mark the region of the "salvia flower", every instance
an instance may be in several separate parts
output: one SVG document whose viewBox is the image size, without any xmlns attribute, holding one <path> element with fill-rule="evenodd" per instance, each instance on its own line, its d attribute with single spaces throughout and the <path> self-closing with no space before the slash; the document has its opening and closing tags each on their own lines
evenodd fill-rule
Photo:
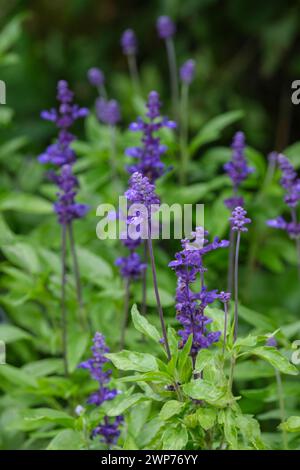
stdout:
<svg viewBox="0 0 300 470">
<path fill-rule="evenodd" d="M 194 60 L 190 59 L 189 59 L 181 66 L 180 71 L 180 77 L 181 81 L 189 85 L 193 80 L 195 75 L 196 64 Z"/>
<path fill-rule="evenodd" d="M 275 347 L 276 349 L 277 345 L 277 341 L 275 337 L 273 336 L 271 336 L 267 339 L 266 344 L 266 345 L 270 347 Z"/>
<path fill-rule="evenodd" d="M 124 55 L 135 55 L 137 52 L 137 40 L 135 32 L 131 29 L 126 29 L 123 33 L 121 37 L 121 44 L 123 51 Z"/>
<path fill-rule="evenodd" d="M 277 161 L 282 174 L 280 182 L 282 187 L 286 190 L 285 199 L 284 197 L 285 202 L 289 207 L 294 208 L 298 205 L 300 198 L 300 180 L 293 166 L 287 157 L 282 154 L 278 154 Z"/>
<path fill-rule="evenodd" d="M 69 224 L 72 220 L 77 219 L 84 217 L 88 210 L 88 206 L 84 204 L 80 204 L 75 201 L 75 198 L 77 193 L 77 189 L 79 185 L 78 181 L 76 177 L 72 171 L 72 166 L 66 163 L 61 169 L 61 173 L 58 175 L 51 173 L 49 175 L 50 180 L 56 183 L 60 190 L 58 194 L 57 192 L 58 200 L 54 204 L 54 209 L 58 216 L 58 222 L 63 225 Z"/>
<path fill-rule="evenodd" d="M 103 97 L 99 97 L 96 101 L 96 112 L 98 119 L 102 121 L 104 123 L 109 125 L 114 126 L 121 120 L 121 116 L 120 109 L 118 102 L 115 100 L 107 100 Z"/>
<path fill-rule="evenodd" d="M 246 217 L 247 213 L 247 211 L 241 207 L 239 206 L 232 211 L 232 215 L 229 219 L 231 223 L 231 227 L 233 231 L 240 232 L 247 232 L 248 230 L 249 229 L 245 226 L 250 223 L 251 223 L 251 219 Z"/>
<path fill-rule="evenodd" d="M 96 67 L 93 67 L 88 70 L 87 75 L 90 84 L 96 87 L 100 87 L 104 85 L 105 79 L 103 72 L 100 69 Z"/>
<path fill-rule="evenodd" d="M 128 166 L 127 169 L 130 173 L 138 172 L 148 177 L 151 182 L 153 182 L 165 173 L 165 164 L 161 161 L 161 157 L 165 154 L 167 147 L 161 144 L 160 139 L 156 134 L 161 128 L 175 128 L 176 124 L 166 118 L 161 117 L 160 112 L 161 105 L 159 95 L 156 91 L 151 91 L 148 96 L 148 100 L 146 105 L 147 109 L 147 115 L 148 120 L 144 120 L 140 118 L 129 126 L 130 131 L 142 131 L 143 135 L 141 145 L 127 148 L 125 152 L 127 156 L 133 157 L 138 161 L 135 164 Z"/>
<path fill-rule="evenodd" d="M 222 291 L 220 292 L 218 297 L 221 302 L 225 304 L 226 303 L 228 303 L 231 299 L 231 293 Z"/>
<path fill-rule="evenodd" d="M 125 196 L 131 203 L 144 205 L 148 209 L 151 205 L 155 205 L 160 203 L 159 197 L 155 194 L 155 185 L 151 183 L 147 177 L 138 172 L 132 173 L 129 183 L 129 189 L 125 192 Z"/>
<path fill-rule="evenodd" d="M 131 279 L 135 280 L 140 278 L 143 272 L 147 267 L 147 265 L 141 261 L 141 259 L 138 253 L 132 252 L 126 257 L 121 257 L 117 259 L 115 263 L 120 269 L 120 273 L 123 278 Z"/>
<path fill-rule="evenodd" d="M 51 171 L 48 173 L 49 179 L 59 187 L 58 199 L 54 204 L 54 209 L 58 216 L 58 222 L 61 224 L 68 224 L 75 219 L 82 218 L 86 213 L 88 209 L 86 205 L 77 203 L 75 199 L 79 184 L 77 179 L 73 172 L 72 166 L 76 159 L 75 153 L 71 147 L 71 143 L 75 140 L 75 137 L 69 130 L 76 119 L 86 116 L 88 112 L 85 108 L 81 108 L 77 105 L 73 103 L 73 92 L 70 90 L 66 81 L 62 80 L 58 82 L 57 91 L 57 98 L 60 103 L 57 110 L 43 111 L 42 118 L 54 122 L 60 130 L 57 141 L 48 147 L 45 152 L 38 157 L 41 164 L 50 164 L 60 168 L 60 172 Z"/>
<path fill-rule="evenodd" d="M 156 25 L 159 37 L 163 39 L 167 39 L 171 37 L 175 34 L 176 30 L 176 27 L 174 23 L 170 17 L 166 16 L 160 16 L 157 20 L 157 21 Z"/>
<path fill-rule="evenodd" d="M 104 355 L 109 352 L 109 349 L 105 343 L 105 340 L 103 335 L 97 332 L 94 337 L 92 349 L 92 357 L 86 361 L 82 362 L 78 367 L 88 370 L 92 378 L 98 382 L 100 388 L 96 392 L 91 394 L 87 401 L 89 404 L 93 404 L 99 406 L 106 401 L 112 400 L 119 393 L 117 390 L 109 388 L 107 385 L 109 384 L 112 371 L 104 368 L 109 361 Z M 98 435 L 102 436 L 102 442 L 109 444 L 114 444 L 117 440 L 120 434 L 119 426 L 123 420 L 123 416 L 118 416 L 110 421 L 110 417 L 105 416 L 103 422 L 101 423 L 93 430 L 92 435 L 94 437 Z"/>
<path fill-rule="evenodd" d="M 175 272 L 177 276 L 176 303 L 177 318 L 183 327 L 178 333 L 181 337 L 180 347 L 183 347 L 191 334 L 193 338 L 192 341 L 191 356 L 195 358 L 199 350 L 208 347 L 220 339 L 221 331 L 211 332 L 207 329 L 207 325 L 213 321 L 205 315 L 205 308 L 219 298 L 217 290 L 208 290 L 203 281 L 203 274 L 206 270 L 203 264 L 203 256 L 209 252 L 221 247 L 228 247 L 229 241 L 216 239 L 210 244 L 206 238 L 209 233 L 199 226 L 192 235 L 195 239 L 195 244 L 186 239 L 182 240 L 182 250 L 175 255 L 175 260 L 168 264 Z M 199 273 L 202 281 L 200 292 L 194 292 L 191 287 L 196 281 Z M 199 239 L 201 234 L 202 240 Z"/>
<path fill-rule="evenodd" d="M 232 144 L 232 156 L 231 160 L 224 165 L 224 169 L 230 178 L 232 182 L 234 191 L 236 193 L 240 185 L 254 170 L 248 166 L 247 161 L 245 155 L 245 137 L 243 132 L 237 132 L 234 136 Z M 234 198 L 227 199 L 224 203 L 231 209 L 237 206 L 233 206 L 239 201 Z"/>
</svg>

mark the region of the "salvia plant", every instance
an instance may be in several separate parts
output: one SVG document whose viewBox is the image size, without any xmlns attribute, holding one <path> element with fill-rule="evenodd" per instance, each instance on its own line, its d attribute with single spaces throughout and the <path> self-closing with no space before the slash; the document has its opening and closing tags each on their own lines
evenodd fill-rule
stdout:
<svg viewBox="0 0 300 470">
<path fill-rule="evenodd" d="M 74 95 L 65 79 L 57 83 L 58 107 L 42 112 L 41 118 L 57 126 L 58 136 L 38 157 L 36 191 L 10 195 L 0 200 L 1 253 L 1 314 L 0 336 L 7 344 L 7 363 L 0 367 L 1 448 L 121 450 L 235 450 L 300 449 L 299 391 L 297 341 L 300 320 L 293 311 L 293 302 L 281 293 L 287 283 L 295 287 L 296 298 L 300 288 L 295 268 L 300 266 L 300 224 L 299 219 L 300 181 L 291 148 L 285 155 L 272 152 L 267 160 L 249 145 L 242 130 L 234 133 L 230 149 L 213 144 L 243 115 L 238 109 L 215 117 L 196 129 L 191 123 L 194 103 L 190 98 L 201 66 L 192 58 L 179 63 L 175 46 L 176 24 L 169 16 L 160 16 L 156 21 L 157 38 L 165 44 L 169 71 L 170 109 L 154 86 L 147 90 L 139 70 L 137 34 L 130 28 L 123 32 L 119 44 L 128 63 L 129 78 L 124 79 L 125 94 L 113 86 L 108 73 L 93 65 L 87 72 L 87 88 L 97 93 L 91 111 L 74 103 Z M 160 227 L 155 217 L 163 204 L 194 204 L 203 201 L 205 205 L 205 221 L 193 223 L 193 230 L 181 240 L 160 240 L 153 236 Z M 97 239 L 95 232 L 98 203 L 116 203 L 121 194 L 125 197 L 129 212 L 108 213 L 107 219 L 123 228 L 119 239 Z M 11 215 L 21 207 L 29 217 L 20 235 L 14 232 L 18 219 Z"/>
</svg>

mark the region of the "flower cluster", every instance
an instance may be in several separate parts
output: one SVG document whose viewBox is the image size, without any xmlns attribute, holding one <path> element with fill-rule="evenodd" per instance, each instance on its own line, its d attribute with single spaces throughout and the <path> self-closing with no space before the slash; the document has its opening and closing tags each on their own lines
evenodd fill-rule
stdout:
<svg viewBox="0 0 300 470">
<path fill-rule="evenodd" d="M 115 389 L 111 389 L 106 386 L 109 383 L 111 375 L 111 370 L 104 370 L 104 365 L 110 361 L 104 355 L 110 351 L 105 342 L 103 335 L 97 332 L 94 337 L 92 349 L 92 356 L 93 357 L 82 363 L 77 367 L 88 370 L 92 378 L 98 382 L 99 386 L 99 390 L 91 394 L 87 401 L 89 404 L 93 404 L 99 406 L 106 401 L 113 400 L 119 392 Z M 120 434 L 119 426 L 123 420 L 123 416 L 117 416 L 113 422 L 105 415 L 104 421 L 95 428 L 92 433 L 93 437 L 98 435 L 102 436 L 102 442 L 109 444 L 115 444 Z"/>
<path fill-rule="evenodd" d="M 156 27 L 157 25 L 157 30 L 158 34 L 161 39 L 166 39 L 170 38 L 174 35 L 176 31 L 176 27 L 174 23 L 170 17 L 166 16 L 160 16 L 157 20 Z"/>
<path fill-rule="evenodd" d="M 190 59 L 189 59 L 181 66 L 180 71 L 180 78 L 182 82 L 188 84 L 188 85 L 193 81 L 195 74 L 196 64 L 194 60 Z"/>
<path fill-rule="evenodd" d="M 276 161 L 281 171 L 281 176 L 280 183 L 285 191 L 284 201 L 291 210 L 292 219 L 289 223 L 281 216 L 270 220 L 267 222 L 268 226 L 286 231 L 293 240 L 300 236 L 300 223 L 297 222 L 296 209 L 300 200 L 300 180 L 293 166 L 287 157 L 282 154 L 275 155 L 277 156 Z"/>
<path fill-rule="evenodd" d="M 128 29 L 123 32 L 123 33 L 121 37 L 121 46 L 123 50 L 124 55 L 133 55 L 137 53 L 137 39 L 135 33 L 132 29 Z"/>
<path fill-rule="evenodd" d="M 105 78 L 103 73 L 100 69 L 96 67 L 93 67 L 89 69 L 87 74 L 90 84 L 96 87 L 100 87 L 104 85 L 105 81 Z"/>
<path fill-rule="evenodd" d="M 208 253 L 216 249 L 229 246 L 229 242 L 225 240 L 220 240 L 216 237 L 211 244 L 205 237 L 209 234 L 199 226 L 193 235 L 195 242 L 186 239 L 182 241 L 182 250 L 175 255 L 175 260 L 168 264 L 175 272 L 177 276 L 176 304 L 177 318 L 183 327 L 179 332 L 182 340 L 180 346 L 183 347 L 191 334 L 193 338 L 192 343 L 191 354 L 194 359 L 200 349 L 208 348 L 210 345 L 219 340 L 221 332 L 208 332 L 207 325 L 213 321 L 205 315 L 205 308 L 219 298 L 217 290 L 211 290 L 210 292 L 204 284 L 204 273 L 206 269 L 203 264 L 203 256 Z M 195 282 L 199 273 L 202 281 L 200 292 L 193 292 L 191 287 Z"/>
<path fill-rule="evenodd" d="M 73 103 L 73 92 L 70 90 L 66 81 L 62 80 L 58 82 L 57 93 L 57 98 L 60 103 L 59 108 L 41 112 L 41 117 L 54 123 L 60 129 L 57 142 L 47 147 L 46 151 L 38 157 L 41 164 L 50 164 L 60 168 L 60 173 L 53 171 L 49 172 L 49 179 L 58 185 L 59 190 L 58 199 L 54 205 L 54 209 L 58 216 L 58 220 L 60 224 L 68 224 L 74 219 L 80 218 L 84 216 L 89 208 L 85 205 L 76 203 L 75 199 L 78 186 L 78 179 L 73 175 L 72 166 L 76 159 L 76 155 L 70 145 L 75 140 L 75 136 L 69 131 L 75 120 L 86 116 L 88 113 L 87 109 L 81 108 L 77 105 Z"/>
<path fill-rule="evenodd" d="M 245 226 L 250 223 L 251 223 L 251 219 L 246 217 L 247 213 L 248 212 L 241 207 L 239 206 L 232 211 L 232 215 L 229 219 L 231 224 L 231 227 L 232 231 L 241 232 L 247 232 L 248 230 L 249 229 Z"/>
<path fill-rule="evenodd" d="M 135 122 L 130 125 L 130 131 L 143 131 L 142 144 L 141 146 L 130 147 L 126 149 L 126 155 L 138 159 L 137 163 L 127 167 L 129 173 L 139 172 L 148 177 L 151 182 L 153 182 L 163 174 L 165 170 L 165 166 L 161 159 L 162 156 L 168 148 L 160 143 L 160 138 L 154 135 L 162 128 L 175 128 L 176 124 L 166 118 L 162 118 L 160 114 L 161 105 L 159 95 L 156 91 L 151 91 L 148 97 L 148 100 L 146 105 L 148 110 L 146 115 L 149 121 L 144 120 L 140 118 Z"/>
<path fill-rule="evenodd" d="M 113 99 L 107 101 L 104 97 L 99 97 L 96 101 L 96 113 L 99 120 L 106 124 L 111 126 L 115 126 L 121 119 L 120 107 L 117 101 Z"/>
<path fill-rule="evenodd" d="M 129 279 L 133 279 L 135 280 L 140 278 L 143 271 L 146 269 L 147 265 L 143 263 L 138 253 L 131 251 L 127 257 L 121 257 L 116 259 L 115 263 L 120 269 L 120 273 L 123 278 Z"/>
<path fill-rule="evenodd" d="M 237 192 L 240 185 L 254 170 L 247 165 L 247 161 L 245 155 L 245 137 L 243 132 L 237 132 L 234 136 L 233 141 L 231 146 L 233 151 L 232 154 L 232 159 L 224 165 L 224 169 L 230 178 L 233 186 L 234 196 L 225 200 L 225 205 L 231 210 L 238 206 L 243 206 L 243 198 L 237 196 Z"/>
</svg>

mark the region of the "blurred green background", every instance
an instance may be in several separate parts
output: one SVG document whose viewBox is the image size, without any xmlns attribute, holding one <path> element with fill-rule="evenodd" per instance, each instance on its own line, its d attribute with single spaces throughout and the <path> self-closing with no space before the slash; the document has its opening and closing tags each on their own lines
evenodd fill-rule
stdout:
<svg viewBox="0 0 300 470">
<path fill-rule="evenodd" d="M 93 65 L 101 67 L 105 72 L 110 93 L 117 98 L 122 96 L 120 75 L 127 71 L 126 60 L 122 55 L 119 43 L 120 35 L 125 28 L 131 27 L 136 31 L 139 41 L 139 63 L 144 80 L 146 92 L 155 86 L 165 97 L 169 96 L 165 52 L 162 42 L 156 37 L 155 20 L 161 14 L 168 14 L 177 22 L 176 46 L 179 62 L 184 62 L 188 55 L 196 59 L 198 66 L 193 99 L 195 111 L 192 124 L 195 129 L 205 120 L 229 109 L 245 109 L 245 116 L 242 126 L 250 143 L 265 152 L 274 148 L 280 150 L 298 138 L 298 127 L 299 111 L 290 101 L 290 87 L 293 80 L 300 76 L 300 47 L 299 43 L 300 21 L 300 5 L 298 0 L 268 0 L 263 2 L 259 0 L 153 0 L 148 2 L 121 0 L 0 0 L 0 25 L 2 30 L 15 15 L 23 15 L 20 33 L 15 30 L 11 32 L 13 51 L 16 55 L 0 65 L 0 77 L 7 82 L 7 100 L 17 117 L 16 121 L 2 132 L 26 135 L 33 150 L 42 147 L 47 136 L 47 126 L 39 121 L 39 110 L 52 105 L 56 80 L 63 77 L 70 81 L 80 102 L 91 104 L 95 96 L 86 80 L 86 70 Z"/>
</svg>

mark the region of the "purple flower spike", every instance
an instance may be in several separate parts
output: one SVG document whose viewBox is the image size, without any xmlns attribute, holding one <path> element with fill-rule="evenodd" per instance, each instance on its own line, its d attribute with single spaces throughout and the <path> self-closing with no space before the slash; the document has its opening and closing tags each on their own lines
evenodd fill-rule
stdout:
<svg viewBox="0 0 300 470">
<path fill-rule="evenodd" d="M 135 33 L 132 29 L 128 29 L 123 32 L 123 33 L 121 37 L 121 44 L 123 51 L 124 55 L 135 55 L 137 52 L 137 39 Z"/>
<path fill-rule="evenodd" d="M 176 28 L 175 24 L 174 23 L 170 17 L 166 16 L 160 16 L 157 20 L 156 24 L 159 37 L 163 39 L 167 39 L 171 37 L 175 34 Z"/>
<path fill-rule="evenodd" d="M 232 215 L 229 220 L 230 220 L 232 229 L 233 231 L 242 232 L 248 232 L 248 228 L 244 225 L 251 223 L 251 219 L 244 216 L 248 215 L 247 214 L 247 211 L 243 209 L 244 208 L 238 206 L 232 211 Z"/>
<path fill-rule="evenodd" d="M 192 235 L 195 240 L 182 240 L 182 245 L 183 249 L 175 255 L 175 260 L 168 264 L 175 271 L 177 278 L 176 303 L 177 318 L 183 327 L 178 333 L 181 337 L 180 347 L 183 347 L 191 334 L 193 338 L 191 352 L 191 356 L 195 358 L 199 350 L 208 347 L 219 340 L 221 334 L 219 331 L 210 333 L 206 326 L 213 321 L 205 315 L 205 308 L 220 297 L 216 290 L 209 291 L 204 284 L 203 276 L 206 269 L 203 264 L 203 256 L 211 251 L 221 247 L 229 246 L 225 240 L 220 241 L 217 237 L 211 244 L 205 237 L 209 234 L 200 227 L 197 227 L 196 231 Z M 191 286 L 197 279 L 198 274 L 200 276 L 202 285 L 200 292 L 196 293 L 192 290 Z"/>
<path fill-rule="evenodd" d="M 190 59 L 185 62 L 180 69 L 180 75 L 181 81 L 189 85 L 193 80 L 195 75 L 195 72 L 196 64 L 194 60 Z"/>
<path fill-rule="evenodd" d="M 76 159 L 75 153 L 71 147 L 71 143 L 75 140 L 75 137 L 69 130 L 74 121 L 87 115 L 88 111 L 73 103 L 74 93 L 70 90 L 67 81 L 61 80 L 57 86 L 57 98 L 60 103 L 57 110 L 53 109 L 41 113 L 42 118 L 54 122 L 60 130 L 57 141 L 53 144 L 47 147 L 45 152 L 38 156 L 39 162 L 43 164 L 50 164 L 61 168 L 61 172 L 57 174 L 53 171 L 49 172 L 49 179 L 59 187 L 58 200 L 54 204 L 54 209 L 58 216 L 58 222 L 63 225 L 68 224 L 75 219 L 82 218 L 86 213 L 89 208 L 85 205 L 76 203 L 75 198 L 79 184 L 77 179 L 73 173 L 72 166 Z"/>
<path fill-rule="evenodd" d="M 233 151 L 232 155 L 232 159 L 224 165 L 224 169 L 232 181 L 233 186 L 236 191 L 242 182 L 253 172 L 252 168 L 248 167 L 245 155 L 245 137 L 243 132 L 237 132 L 233 138 L 232 147 Z"/>
<path fill-rule="evenodd" d="M 119 392 L 114 389 L 110 389 L 105 385 L 109 383 L 111 375 L 111 370 L 104 370 L 104 366 L 110 361 L 104 355 L 109 352 L 109 349 L 105 343 L 105 340 L 102 334 L 96 333 L 93 340 L 92 353 L 92 357 L 86 361 L 81 363 L 78 367 L 89 371 L 92 378 L 98 382 L 99 386 L 99 390 L 91 394 L 86 403 L 97 405 L 95 406 L 100 406 L 103 402 L 112 400 Z M 99 435 L 102 436 L 101 441 L 108 445 L 115 444 L 120 434 L 119 426 L 123 421 L 123 417 L 121 416 L 111 419 L 106 415 L 101 423 L 92 431 L 92 436 L 95 437 Z"/>
<path fill-rule="evenodd" d="M 270 347 L 275 347 L 276 349 L 277 345 L 277 341 L 274 336 L 270 336 L 266 342 L 266 345 Z"/>
<path fill-rule="evenodd" d="M 143 272 L 147 267 L 147 265 L 141 261 L 140 256 L 136 253 L 133 252 L 128 255 L 130 256 L 118 258 L 115 263 L 120 269 L 120 273 L 123 278 L 132 279 L 136 280 L 140 278 Z"/>
<path fill-rule="evenodd" d="M 98 98 L 96 101 L 96 112 L 98 119 L 105 123 L 109 125 L 114 126 L 121 120 L 120 108 L 118 102 L 115 100 L 110 100 L 108 101 L 103 98 Z"/>
<path fill-rule="evenodd" d="M 129 189 L 125 192 L 125 196 L 131 203 L 138 204 L 143 204 L 146 208 L 150 208 L 151 204 L 159 204 L 160 202 L 159 198 L 155 193 L 155 186 L 149 182 L 149 178 L 143 177 L 142 173 L 134 172 L 130 179 L 130 185 Z"/>
<path fill-rule="evenodd" d="M 219 295 L 219 300 L 223 303 L 228 303 L 231 299 L 231 293 L 227 292 L 221 291 Z"/>
<path fill-rule="evenodd" d="M 156 182 L 154 181 L 165 173 L 165 166 L 161 159 L 168 148 L 160 143 L 160 138 L 155 135 L 161 128 L 173 128 L 177 125 L 172 121 L 161 117 L 160 112 L 161 104 L 159 94 L 155 91 L 151 91 L 148 96 L 148 100 L 146 105 L 147 109 L 147 117 L 150 121 L 144 120 L 140 118 L 129 126 L 131 131 L 143 131 L 142 146 L 130 147 L 126 149 L 126 155 L 130 156 L 138 160 L 136 163 L 127 167 L 129 173 L 138 172 L 149 178 L 150 182 Z"/>
<path fill-rule="evenodd" d="M 96 87 L 100 87 L 104 85 L 105 79 L 103 72 L 98 68 L 94 67 L 89 69 L 87 74 L 90 84 Z"/>
</svg>

